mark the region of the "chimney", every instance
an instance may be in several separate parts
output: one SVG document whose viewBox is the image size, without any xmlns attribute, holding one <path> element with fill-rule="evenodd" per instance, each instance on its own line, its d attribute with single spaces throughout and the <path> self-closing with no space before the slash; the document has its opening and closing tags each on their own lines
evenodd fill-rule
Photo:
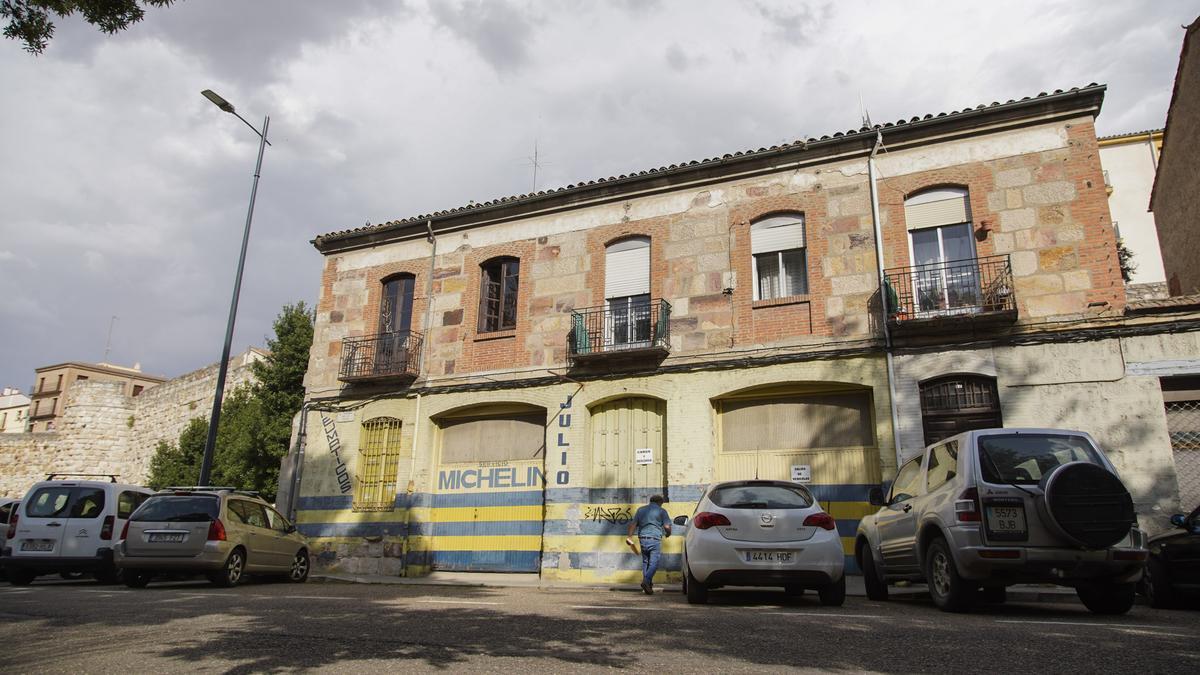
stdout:
<svg viewBox="0 0 1200 675">
<path fill-rule="evenodd" d="M 133 370 L 141 372 L 141 366 L 140 362 L 135 362 L 132 368 Z"/>
</svg>

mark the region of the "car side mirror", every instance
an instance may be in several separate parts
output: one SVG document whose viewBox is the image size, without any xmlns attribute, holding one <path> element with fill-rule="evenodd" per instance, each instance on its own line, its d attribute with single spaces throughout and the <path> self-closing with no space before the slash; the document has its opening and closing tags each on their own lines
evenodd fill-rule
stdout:
<svg viewBox="0 0 1200 675">
<path fill-rule="evenodd" d="M 673 518 L 673 524 L 682 526 L 686 525 L 688 518 L 686 515 L 681 515 Z"/>
<path fill-rule="evenodd" d="M 869 504 L 873 506 L 884 506 L 884 496 L 882 488 L 878 487 L 874 487 L 869 490 L 868 499 Z"/>
<path fill-rule="evenodd" d="M 290 534 L 296 532 L 297 530 L 296 526 L 293 524 L 288 524 L 286 528 L 285 527 L 285 532 L 286 534 Z"/>
<path fill-rule="evenodd" d="M 1179 528 L 1187 528 L 1186 520 L 1186 516 L 1183 514 L 1176 514 L 1170 517 L 1170 523 Z"/>
</svg>

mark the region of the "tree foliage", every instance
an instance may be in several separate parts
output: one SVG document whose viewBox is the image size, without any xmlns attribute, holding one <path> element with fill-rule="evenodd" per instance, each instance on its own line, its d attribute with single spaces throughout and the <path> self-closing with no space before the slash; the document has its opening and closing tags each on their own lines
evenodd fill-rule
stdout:
<svg viewBox="0 0 1200 675">
<path fill-rule="evenodd" d="M 1128 248 L 1123 239 L 1118 239 L 1117 244 L 1118 260 L 1123 280 L 1126 284 L 1131 281 L 1133 272 L 1137 270 L 1137 264 L 1133 261 L 1134 253 Z"/>
<path fill-rule="evenodd" d="M 45 50 L 54 34 L 55 26 L 52 17 L 65 18 L 77 13 L 87 22 L 107 34 L 113 34 L 126 29 L 143 18 L 145 12 L 142 6 L 164 7 L 170 5 L 175 0 L 93 0 L 0 0 L 0 18 L 8 20 L 3 32 L 6 37 L 22 41 L 25 50 L 33 54 L 40 54 Z"/>
<path fill-rule="evenodd" d="M 291 433 L 291 421 L 303 402 L 303 378 L 307 365 L 313 330 L 313 315 L 302 302 L 284 307 L 274 324 L 275 338 L 266 340 L 271 355 L 251 365 L 257 381 L 252 385 L 239 387 L 228 394 L 223 402 L 210 476 L 210 484 L 257 490 L 270 502 L 277 492 L 280 461 L 287 451 Z M 207 419 L 195 418 L 181 433 L 178 443 L 160 443 L 150 465 L 149 486 L 157 488 L 173 485 L 196 485 L 208 428 Z"/>
</svg>

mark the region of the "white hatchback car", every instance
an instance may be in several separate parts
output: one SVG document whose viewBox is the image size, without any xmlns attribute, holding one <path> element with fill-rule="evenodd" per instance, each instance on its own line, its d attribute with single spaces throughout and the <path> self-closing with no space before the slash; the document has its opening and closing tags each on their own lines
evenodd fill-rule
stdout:
<svg viewBox="0 0 1200 675">
<path fill-rule="evenodd" d="M 706 491 L 689 523 L 686 516 L 676 517 L 676 525 L 689 525 L 685 538 L 683 566 L 685 591 L 689 604 L 706 603 L 709 590 L 726 586 L 780 586 L 793 595 L 802 594 L 805 589 L 816 589 L 823 605 L 841 606 L 845 599 L 844 551 L 834 518 L 824 511 L 808 489 L 797 483 L 769 480 L 745 480 L 714 484 Z"/>
</svg>

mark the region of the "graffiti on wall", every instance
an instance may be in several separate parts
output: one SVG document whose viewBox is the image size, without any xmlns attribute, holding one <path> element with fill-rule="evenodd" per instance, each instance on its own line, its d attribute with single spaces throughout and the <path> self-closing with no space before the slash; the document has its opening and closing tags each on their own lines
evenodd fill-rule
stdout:
<svg viewBox="0 0 1200 675">
<path fill-rule="evenodd" d="M 352 480 L 349 475 L 347 467 L 340 455 L 340 443 L 334 421 L 330 418 L 322 414 L 321 423 L 327 439 L 330 451 L 336 461 L 335 472 L 341 493 L 346 494 L 352 491 Z"/>
<path fill-rule="evenodd" d="M 632 512 L 630 506 L 590 506 L 585 509 L 585 519 L 595 522 L 603 522 L 613 524 L 627 524 L 632 518 Z"/>
</svg>

